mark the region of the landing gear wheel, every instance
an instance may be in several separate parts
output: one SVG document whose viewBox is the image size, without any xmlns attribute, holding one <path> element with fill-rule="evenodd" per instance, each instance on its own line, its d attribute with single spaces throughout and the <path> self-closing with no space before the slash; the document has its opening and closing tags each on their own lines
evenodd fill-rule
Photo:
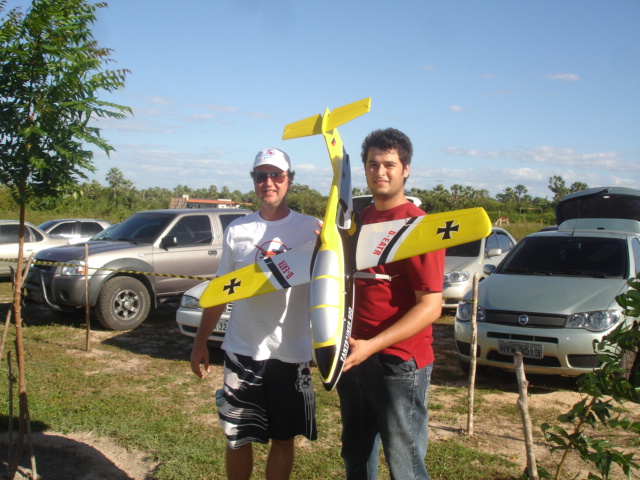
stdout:
<svg viewBox="0 0 640 480">
<path fill-rule="evenodd" d="M 96 306 L 96 316 L 100 323 L 107 329 L 119 331 L 132 330 L 141 324 L 148 316 L 150 309 L 150 295 L 144 284 L 135 278 L 127 277 L 114 277 L 106 282 L 101 291 Z"/>
</svg>

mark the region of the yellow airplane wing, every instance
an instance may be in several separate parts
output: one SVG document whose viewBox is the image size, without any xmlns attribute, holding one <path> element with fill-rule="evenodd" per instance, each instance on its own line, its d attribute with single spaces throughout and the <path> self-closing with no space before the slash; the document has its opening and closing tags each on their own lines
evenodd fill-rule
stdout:
<svg viewBox="0 0 640 480">
<path fill-rule="evenodd" d="M 491 233 L 492 224 L 484 209 L 478 207 L 467 209 L 447 212 L 372 224 L 362 225 L 358 239 L 356 253 L 356 268 L 360 270 L 392 262 L 417 255 L 454 246 L 483 238 Z"/>
<path fill-rule="evenodd" d="M 205 308 L 272 292 L 282 289 L 304 284 L 310 282 L 310 267 L 316 242 L 313 241 L 274 256 L 259 260 L 255 263 L 213 279 L 203 293 L 200 299 L 200 307 Z"/>
</svg>

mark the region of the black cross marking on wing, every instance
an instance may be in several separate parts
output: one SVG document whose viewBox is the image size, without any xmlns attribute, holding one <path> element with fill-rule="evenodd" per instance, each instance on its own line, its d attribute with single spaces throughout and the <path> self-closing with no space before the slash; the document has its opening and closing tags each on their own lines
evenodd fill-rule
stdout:
<svg viewBox="0 0 640 480">
<path fill-rule="evenodd" d="M 458 232 L 459 228 L 459 224 L 453 226 L 454 222 L 452 219 L 452 221 L 448 221 L 445 223 L 445 227 L 439 227 L 437 231 L 438 235 L 442 234 L 442 240 L 452 239 L 451 238 L 451 232 Z"/>
<path fill-rule="evenodd" d="M 228 289 L 228 295 L 231 295 L 235 293 L 235 288 L 240 286 L 241 285 L 241 281 L 237 281 L 234 277 L 228 285 L 223 286 L 223 291 L 227 291 Z"/>
</svg>

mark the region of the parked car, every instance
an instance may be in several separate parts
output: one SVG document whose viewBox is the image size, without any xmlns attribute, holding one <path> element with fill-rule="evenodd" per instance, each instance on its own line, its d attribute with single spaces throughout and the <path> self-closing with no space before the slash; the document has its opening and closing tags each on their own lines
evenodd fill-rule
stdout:
<svg viewBox="0 0 640 480">
<path fill-rule="evenodd" d="M 114 330 L 131 330 L 144 321 L 152 308 L 173 299 L 177 301 L 184 292 L 204 280 L 214 278 L 219 261 L 223 231 L 231 221 L 250 212 L 246 210 L 232 209 L 169 209 L 139 212 L 126 219 L 101 240 L 88 242 L 88 267 L 85 263 L 84 245 L 69 245 L 40 251 L 36 256 L 36 261 L 49 262 L 32 266 L 25 285 L 27 300 L 44 303 L 56 311 L 71 311 L 85 307 L 85 276 L 88 272 L 88 303 L 95 311 L 97 319 L 107 328 Z"/>
<path fill-rule="evenodd" d="M 19 220 L 0 220 L 0 259 L 5 259 L 0 261 L 0 276 L 10 276 L 11 270 L 16 268 L 16 261 L 3 261 L 10 259 L 17 259 L 19 247 L 18 241 L 19 237 Z M 23 257 L 26 259 L 31 253 L 35 253 L 40 250 L 54 246 L 66 244 L 65 239 L 55 238 L 50 236 L 33 225 L 25 221 Z"/>
<path fill-rule="evenodd" d="M 621 323 L 637 324 L 639 319 L 624 316 L 615 298 L 629 289 L 627 281 L 640 273 L 640 221 L 612 216 L 624 216 L 626 212 L 637 216 L 640 191 L 632 193 L 611 189 L 594 189 L 565 197 L 557 207 L 558 229 L 534 233 L 521 240 L 497 267 L 488 267 L 485 273 L 491 273 L 479 286 L 477 309 L 478 330 L 477 365 L 482 368 L 493 367 L 513 371 L 513 357 L 516 352 L 522 352 L 525 372 L 539 374 L 578 375 L 599 367 L 600 363 L 593 349 L 593 342 L 601 339 Z M 471 312 L 473 306 L 468 293 L 457 307 L 454 329 L 454 335 L 461 365 L 467 370 L 471 359 Z M 628 373 L 634 363 L 636 353 L 627 352 L 623 364 Z M 578 199 L 588 211 L 565 204 Z M 588 214 L 593 209 L 605 218 L 593 218 Z M 566 212 L 573 212 L 576 218 L 567 218 Z M 603 203 L 612 207 L 607 213 Z"/>
<path fill-rule="evenodd" d="M 39 228 L 50 235 L 56 237 L 61 237 L 67 239 L 68 244 L 83 243 L 112 224 L 104 220 L 81 218 L 68 218 L 66 219 L 56 219 L 47 221 L 39 225 Z"/>
<path fill-rule="evenodd" d="M 483 270 L 484 265 L 497 266 L 516 243 L 515 238 L 507 231 L 499 227 L 492 227 L 492 232 L 489 236 L 482 239 L 448 248 L 446 252 L 443 292 L 443 308 L 456 308 L 459 302 L 466 294 L 472 290 L 474 273 L 478 273 L 480 282 L 488 276 Z"/>
<path fill-rule="evenodd" d="M 199 301 L 202 294 L 209 283 L 208 281 L 195 286 L 187 291 L 182 297 L 176 313 L 176 321 L 182 334 L 191 337 L 195 337 L 200 324 L 203 310 L 199 305 Z M 226 308 L 209 338 L 209 342 L 215 346 L 219 347 L 222 343 L 227 327 L 232 307 L 231 302 Z"/>
</svg>

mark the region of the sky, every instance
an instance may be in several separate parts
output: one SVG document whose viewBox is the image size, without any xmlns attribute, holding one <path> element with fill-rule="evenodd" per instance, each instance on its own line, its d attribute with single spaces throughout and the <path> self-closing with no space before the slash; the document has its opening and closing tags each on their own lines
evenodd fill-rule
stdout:
<svg viewBox="0 0 640 480">
<path fill-rule="evenodd" d="M 277 146 L 291 156 L 296 182 L 328 195 L 332 174 L 326 148 L 321 135 L 282 141 L 284 125 L 371 96 L 371 111 L 338 128 L 351 159 L 353 187 L 366 188 L 360 154 L 362 140 L 372 130 L 394 126 L 411 137 L 414 153 L 407 188 L 431 189 L 440 184 L 449 189 L 456 184 L 486 190 L 493 196 L 521 184 L 533 197 L 553 198 L 548 179 L 559 175 L 569 185 L 640 187 L 640 0 L 389 0 L 313 1 L 301 0 L 108 0 L 108 7 L 100 10 L 92 32 L 101 46 L 113 49 L 109 68 L 129 70 L 124 90 L 100 98 L 133 108 L 133 115 L 125 120 L 99 121 L 103 136 L 116 150 L 108 157 L 98 150 L 93 160 L 97 171 L 88 177 L 106 185 L 106 173 L 115 166 L 139 189 L 184 185 L 194 189 L 212 186 L 247 192 L 253 188 L 249 174 L 257 151 Z M 24 0 L 7 0 L 6 10 L 31 3 Z"/>
</svg>

